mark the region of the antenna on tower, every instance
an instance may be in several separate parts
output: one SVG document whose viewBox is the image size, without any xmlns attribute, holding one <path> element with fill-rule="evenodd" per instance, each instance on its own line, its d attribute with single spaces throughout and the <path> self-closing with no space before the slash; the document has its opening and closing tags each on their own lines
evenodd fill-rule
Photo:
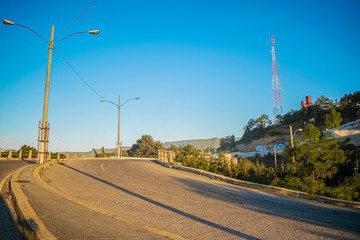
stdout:
<svg viewBox="0 0 360 240">
<path fill-rule="evenodd" d="M 275 53 L 275 48 L 274 46 L 275 42 L 275 38 L 276 37 L 272 36 L 270 37 L 272 44 L 271 52 L 272 54 L 272 79 L 273 105 L 273 124 L 279 124 L 282 116 L 283 116 L 282 111 L 281 99 L 280 94 L 280 85 L 278 76 L 276 60 Z"/>
</svg>

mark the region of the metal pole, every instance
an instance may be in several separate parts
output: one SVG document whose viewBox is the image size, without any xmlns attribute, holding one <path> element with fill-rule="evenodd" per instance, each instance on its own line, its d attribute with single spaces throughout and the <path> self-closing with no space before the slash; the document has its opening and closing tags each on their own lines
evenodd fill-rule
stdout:
<svg viewBox="0 0 360 240">
<path fill-rule="evenodd" d="M 50 79 L 51 67 L 52 55 L 53 45 L 54 29 L 54 25 L 52 25 L 51 32 L 51 34 L 49 46 L 49 52 L 47 69 L 46 82 L 45 90 L 44 105 L 43 111 L 42 128 L 41 134 L 40 153 L 40 164 L 43 164 L 44 162 L 45 146 L 45 137 L 46 139 L 45 133 L 46 135 L 48 108 L 49 91 Z"/>
<path fill-rule="evenodd" d="M 39 152 L 40 141 L 41 137 L 40 138 L 41 134 L 41 121 L 39 121 L 39 125 L 38 130 L 39 128 L 38 133 L 38 139 L 37 152 Z"/>
<path fill-rule="evenodd" d="M 123 152 L 123 150 L 122 146 L 123 148 L 122 143 L 121 141 L 121 146 L 120 150 L 121 148 L 120 155 L 120 156 L 124 155 L 122 154 Z"/>
<path fill-rule="evenodd" d="M 276 151 L 277 146 L 275 144 L 274 147 L 274 154 L 275 168 L 275 172 L 277 172 L 277 164 Z"/>
<path fill-rule="evenodd" d="M 209 158 L 211 154 L 210 145 L 210 140 L 209 142 L 209 152 L 208 150 Z"/>
<path fill-rule="evenodd" d="M 294 150 L 293 137 L 292 131 L 292 127 L 290 124 L 290 131 L 291 143 L 292 151 Z M 295 158 L 294 151 L 293 153 L 293 157 L 292 158 L 294 164 L 295 162 Z"/>
<path fill-rule="evenodd" d="M 291 143 L 292 149 L 293 147 L 293 138 L 292 131 L 292 127 L 290 124 L 290 131 Z"/>
<path fill-rule="evenodd" d="M 120 114 L 121 100 L 119 95 L 118 113 L 118 138 L 117 153 L 119 159 L 121 157 L 120 150 Z"/>
</svg>

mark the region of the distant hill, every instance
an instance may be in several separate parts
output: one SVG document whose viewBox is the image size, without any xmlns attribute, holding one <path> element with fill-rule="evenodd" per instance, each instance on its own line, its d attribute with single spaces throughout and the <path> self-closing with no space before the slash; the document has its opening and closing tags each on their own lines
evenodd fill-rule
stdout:
<svg viewBox="0 0 360 240">
<path fill-rule="evenodd" d="M 204 150 L 209 147 L 209 143 L 211 148 L 219 148 L 220 144 L 220 138 L 213 138 L 209 139 L 201 139 L 185 140 L 179 141 L 167 142 L 163 143 L 163 145 L 165 148 L 169 148 L 172 144 L 173 145 L 176 147 L 185 146 L 189 144 L 194 146 L 195 148 L 200 150 Z"/>
</svg>

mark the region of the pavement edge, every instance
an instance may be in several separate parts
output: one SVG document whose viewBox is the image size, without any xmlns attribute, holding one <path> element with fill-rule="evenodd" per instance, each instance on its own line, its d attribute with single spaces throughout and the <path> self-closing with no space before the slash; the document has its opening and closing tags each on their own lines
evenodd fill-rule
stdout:
<svg viewBox="0 0 360 240">
<path fill-rule="evenodd" d="M 9 187 L 10 193 L 12 197 L 12 203 L 20 225 L 24 234 L 26 238 L 31 240 L 36 239 L 57 239 L 45 226 L 42 222 L 29 203 L 25 195 L 21 189 L 21 183 L 17 181 L 19 181 L 18 177 L 21 171 L 26 168 L 32 166 L 30 165 L 21 168 L 15 171 L 9 182 Z"/>
</svg>

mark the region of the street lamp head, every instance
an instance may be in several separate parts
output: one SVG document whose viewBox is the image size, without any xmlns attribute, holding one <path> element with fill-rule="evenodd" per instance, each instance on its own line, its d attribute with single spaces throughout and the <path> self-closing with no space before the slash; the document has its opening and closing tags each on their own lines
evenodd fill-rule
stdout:
<svg viewBox="0 0 360 240">
<path fill-rule="evenodd" d="M 98 30 L 92 30 L 88 32 L 91 34 L 99 34 L 101 32 Z"/>
<path fill-rule="evenodd" d="M 2 20 L 4 24 L 9 25 L 14 25 L 15 23 L 11 21 L 4 19 Z"/>
<path fill-rule="evenodd" d="M 139 97 L 135 97 L 137 98 L 133 98 L 136 99 L 141 99 Z"/>
<path fill-rule="evenodd" d="M 100 102 L 105 102 L 105 100 L 101 100 Z"/>
<path fill-rule="evenodd" d="M 300 129 L 297 130 L 300 131 L 300 132 L 304 130 L 300 128 Z"/>
</svg>

